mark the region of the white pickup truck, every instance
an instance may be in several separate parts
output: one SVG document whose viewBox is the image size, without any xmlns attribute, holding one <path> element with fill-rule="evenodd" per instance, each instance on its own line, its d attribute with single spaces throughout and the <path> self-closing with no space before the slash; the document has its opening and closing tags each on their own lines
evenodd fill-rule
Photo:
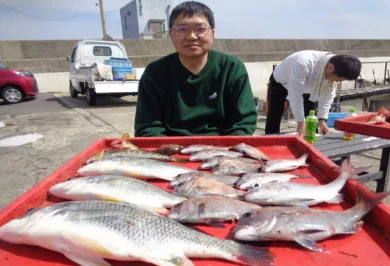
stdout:
<svg viewBox="0 0 390 266">
<path fill-rule="evenodd" d="M 69 89 L 71 97 L 76 98 L 79 94 L 86 95 L 86 99 L 88 104 L 93 106 L 96 105 L 98 95 L 111 95 L 116 97 L 120 97 L 128 95 L 138 95 L 138 81 L 139 77 L 135 77 L 135 80 L 113 80 L 96 77 L 96 68 L 97 64 L 104 64 L 105 61 L 111 58 L 117 58 L 127 60 L 127 54 L 124 46 L 120 42 L 112 41 L 90 40 L 84 40 L 78 42 L 73 51 L 71 56 L 67 56 L 67 60 L 69 63 Z"/>
</svg>

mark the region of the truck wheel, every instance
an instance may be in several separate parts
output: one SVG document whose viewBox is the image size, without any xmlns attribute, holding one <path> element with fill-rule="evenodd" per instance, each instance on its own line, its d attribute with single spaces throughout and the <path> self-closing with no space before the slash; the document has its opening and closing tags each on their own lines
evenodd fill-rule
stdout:
<svg viewBox="0 0 390 266">
<path fill-rule="evenodd" d="M 11 104 L 18 103 L 24 100 L 25 98 L 25 96 L 22 90 L 19 88 L 18 87 L 9 85 L 9 86 L 4 87 L 2 91 L 1 92 L 1 96 L 5 102 Z"/>
<path fill-rule="evenodd" d="M 78 91 L 73 87 L 75 86 L 73 86 L 71 81 L 69 81 L 69 88 L 70 96 L 73 98 L 77 98 L 78 96 Z"/>
<path fill-rule="evenodd" d="M 95 93 L 94 89 L 88 88 L 86 91 L 86 98 L 88 105 L 93 106 L 97 105 L 96 104 L 97 98 L 96 91 Z"/>
</svg>

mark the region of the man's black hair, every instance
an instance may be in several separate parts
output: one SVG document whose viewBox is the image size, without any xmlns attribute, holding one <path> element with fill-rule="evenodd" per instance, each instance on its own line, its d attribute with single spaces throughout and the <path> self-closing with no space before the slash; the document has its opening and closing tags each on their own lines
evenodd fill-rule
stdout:
<svg viewBox="0 0 390 266">
<path fill-rule="evenodd" d="M 337 55 L 332 57 L 331 57 L 328 63 L 330 63 L 334 65 L 334 69 L 333 74 L 334 74 L 338 77 L 342 77 L 348 80 L 353 80 L 357 79 L 360 74 L 361 68 L 361 63 L 359 59 L 357 57 L 349 55 Z"/>
<path fill-rule="evenodd" d="M 169 29 L 171 29 L 174 23 L 179 15 L 182 15 L 186 17 L 201 16 L 206 17 L 212 29 L 216 28 L 215 27 L 215 24 L 214 17 L 213 13 L 209 7 L 202 3 L 194 1 L 186 1 L 176 6 L 172 11 L 169 20 Z"/>
</svg>

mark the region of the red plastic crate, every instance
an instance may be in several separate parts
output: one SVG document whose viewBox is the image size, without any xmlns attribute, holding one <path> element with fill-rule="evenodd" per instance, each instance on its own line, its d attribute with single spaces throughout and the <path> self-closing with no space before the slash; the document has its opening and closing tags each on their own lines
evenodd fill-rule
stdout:
<svg viewBox="0 0 390 266">
<path fill-rule="evenodd" d="M 369 265 L 390 265 L 390 243 L 389 239 L 390 231 L 390 207 L 383 203 L 378 205 L 364 218 L 365 222 L 355 235 L 336 236 L 320 242 L 321 247 L 329 250 L 332 254 L 327 254 L 309 251 L 292 242 L 266 242 L 260 245 L 269 246 L 269 250 L 274 254 L 274 261 L 275 265 Z M 229 146 L 243 142 L 261 149 L 267 155 L 272 159 L 289 158 L 296 158 L 306 151 L 310 153 L 309 157 L 310 167 L 303 167 L 293 172 L 303 175 L 315 177 L 311 179 L 298 179 L 298 182 L 317 184 L 324 184 L 336 178 L 339 173 L 339 167 L 297 136 L 283 136 L 241 137 L 181 137 L 159 138 L 133 138 L 131 142 L 143 149 L 154 149 L 163 144 L 178 144 L 182 145 L 197 144 L 209 144 L 223 146 Z M 47 194 L 48 189 L 53 185 L 72 177 L 88 158 L 108 147 L 113 139 L 102 139 L 95 142 L 85 150 L 67 162 L 57 170 L 7 206 L 0 213 L 0 225 L 4 224 L 10 220 L 21 216 L 30 208 L 42 206 L 57 202 L 60 200 Z M 16 245 L 0 241 L 0 266 L 10 266 L 29 265 L 33 266 L 64 265 L 76 265 L 61 254 L 35 246 Z M 356 191 L 359 190 L 368 195 L 372 193 L 362 184 L 354 180 L 349 180 L 342 192 L 346 195 L 346 201 L 339 205 L 322 204 L 315 207 L 315 208 L 339 211 L 350 208 L 356 199 Z M 195 226 L 201 230 L 220 238 L 230 238 L 230 230 L 235 225 L 226 223 L 226 228 L 217 228 L 206 226 Z M 213 259 L 205 260 L 191 258 L 195 265 L 211 265 L 215 266 L 232 265 L 238 265 L 227 261 Z M 146 263 L 109 261 L 113 265 L 151 265 Z M 168 181 L 153 181 L 152 183 L 163 188 L 167 189 Z M 200 162 L 185 163 L 186 167 L 195 168 L 199 167 Z M 179 157 L 186 157 L 183 155 L 175 155 Z M 248 243 L 255 246 L 257 243 Z"/>
<path fill-rule="evenodd" d="M 383 124 L 376 125 L 366 123 L 373 117 L 378 113 L 374 113 L 366 115 L 361 115 L 354 117 L 350 117 L 342 119 L 336 120 L 334 124 L 335 129 L 346 132 L 355 133 L 369 136 L 373 136 L 385 139 L 390 139 L 390 123 L 387 122 Z"/>
</svg>

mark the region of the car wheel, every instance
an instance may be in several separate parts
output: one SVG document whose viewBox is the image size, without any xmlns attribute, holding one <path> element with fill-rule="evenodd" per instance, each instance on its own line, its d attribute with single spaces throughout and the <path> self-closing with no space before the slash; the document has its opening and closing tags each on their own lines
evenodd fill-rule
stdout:
<svg viewBox="0 0 390 266">
<path fill-rule="evenodd" d="M 4 101 L 11 104 L 18 103 L 24 100 L 25 98 L 25 96 L 23 92 L 20 88 L 13 86 L 5 86 L 1 92 L 1 95 Z"/>
<path fill-rule="evenodd" d="M 73 87 L 75 86 L 73 86 L 71 81 L 69 81 L 69 88 L 70 96 L 73 98 L 77 98 L 78 96 L 78 91 Z"/>
<path fill-rule="evenodd" d="M 86 98 L 88 105 L 93 106 L 97 105 L 96 104 L 97 98 L 96 91 L 95 93 L 94 89 L 88 88 L 86 91 Z"/>
</svg>

